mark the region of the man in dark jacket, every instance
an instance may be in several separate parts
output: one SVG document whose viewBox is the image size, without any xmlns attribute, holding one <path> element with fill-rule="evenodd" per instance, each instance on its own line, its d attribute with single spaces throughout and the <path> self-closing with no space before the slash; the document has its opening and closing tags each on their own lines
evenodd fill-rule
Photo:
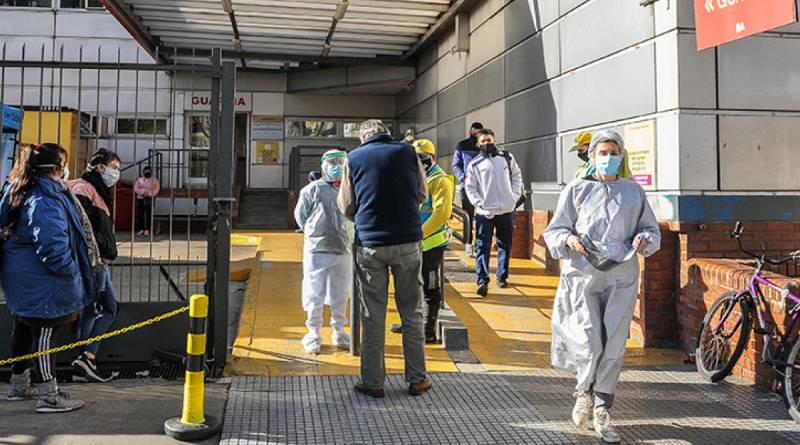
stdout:
<svg viewBox="0 0 800 445">
<path fill-rule="evenodd" d="M 106 333 L 116 318 L 118 305 L 108 265 L 118 255 L 112 217 L 113 205 L 113 188 L 120 176 L 120 158 L 116 154 L 105 149 L 100 149 L 91 157 L 87 171 L 79 179 L 67 182 L 69 187 L 77 197 L 89 218 L 99 249 L 102 263 L 97 279 L 99 294 L 97 303 L 86 308 L 79 323 L 79 336 L 81 340 Z M 96 357 L 100 344 L 96 342 L 84 347 L 81 354 L 72 364 L 77 379 L 93 382 L 108 382 L 113 376 L 101 373 L 97 366 Z"/>
<path fill-rule="evenodd" d="M 478 136 L 484 128 L 483 124 L 479 122 L 475 122 L 471 124 L 470 133 L 470 137 L 459 142 L 455 149 L 453 160 L 453 172 L 456 178 L 457 186 L 461 191 L 461 207 L 469 214 L 471 221 L 468 229 L 471 234 L 475 215 L 475 210 L 466 193 L 464 187 L 467 169 L 470 163 L 480 152 L 476 145 Z M 474 244 L 469 244 L 465 246 L 467 255 L 474 258 L 475 256 L 475 249 Z"/>
<path fill-rule="evenodd" d="M 386 315 L 388 300 L 389 268 L 394 278 L 395 300 L 402 321 L 405 364 L 405 376 L 411 395 L 421 395 L 433 386 L 426 372 L 423 323 L 421 274 L 422 258 L 421 245 L 422 235 L 419 206 L 427 200 L 426 174 L 412 145 L 394 140 L 380 120 L 369 120 L 362 123 L 360 129 L 361 146 L 348 155 L 338 197 L 338 207 L 347 218 L 355 221 L 356 229 L 355 243 L 356 275 L 362 308 L 363 344 L 361 363 L 361 380 L 355 384 L 355 390 L 373 397 L 384 397 L 385 369 L 384 356 Z"/>
</svg>

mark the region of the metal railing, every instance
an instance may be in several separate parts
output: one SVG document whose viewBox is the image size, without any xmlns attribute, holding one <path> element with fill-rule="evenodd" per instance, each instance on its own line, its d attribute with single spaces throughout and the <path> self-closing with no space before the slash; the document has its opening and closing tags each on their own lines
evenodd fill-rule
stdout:
<svg viewBox="0 0 800 445">
<path fill-rule="evenodd" d="M 24 108 L 23 128 L 16 136 L 16 144 L 54 142 L 68 148 L 70 169 L 75 177 L 80 175 L 93 151 L 106 148 L 119 154 L 123 162 L 124 180 L 140 176 L 143 165 L 151 164 L 162 187 L 163 207 L 156 208 L 155 200 L 151 200 L 148 208 L 137 202 L 132 191 L 117 187 L 114 209 L 119 258 L 111 264 L 111 274 L 123 316 L 152 311 L 159 304 L 183 305 L 188 294 L 204 293 L 210 296 L 209 344 L 215 365 L 225 364 L 227 346 L 228 289 L 229 257 L 215 252 L 229 252 L 230 242 L 233 166 L 234 99 L 236 75 L 234 62 L 222 62 L 220 50 L 214 50 L 208 63 L 158 65 L 149 61 L 140 49 L 125 55 L 122 47 L 110 49 L 107 45 L 95 45 L 91 55 L 83 46 L 76 47 L 56 41 L 33 48 L 29 43 L 0 42 L 0 103 Z M 208 146 L 198 147 L 193 139 L 191 115 L 210 115 L 210 130 L 203 134 Z M 195 101 L 185 100 L 198 94 L 210 94 L 211 109 L 195 110 Z M 143 209 L 149 217 L 150 236 L 137 236 L 137 219 L 141 224 Z M 157 350 L 165 334 L 155 329 L 145 345 Z M 100 349 L 103 354 L 124 362 L 126 350 Z M 158 218 L 169 221 L 168 230 L 157 235 L 153 229 Z M 121 119 L 131 121 L 134 130 L 121 135 L 117 126 Z M 0 332 L 11 331 L 4 318 L 0 316 Z M 193 231 L 201 221 L 206 232 Z M 198 89 L 197 85 L 207 85 L 210 78 L 211 88 Z"/>
<path fill-rule="evenodd" d="M 460 207 L 453 205 L 453 213 L 457 215 L 462 222 L 462 228 L 461 232 L 453 230 L 453 235 L 460 241 L 465 244 L 472 244 L 473 240 L 473 233 L 472 229 L 473 225 L 471 216 L 464 210 Z"/>
</svg>

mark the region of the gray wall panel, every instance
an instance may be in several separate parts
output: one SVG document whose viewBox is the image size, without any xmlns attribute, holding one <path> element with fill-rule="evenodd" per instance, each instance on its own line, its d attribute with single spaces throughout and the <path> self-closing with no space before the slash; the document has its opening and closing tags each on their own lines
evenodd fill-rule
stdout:
<svg viewBox="0 0 800 445">
<path fill-rule="evenodd" d="M 505 15 L 504 19 L 506 23 L 504 27 L 506 48 L 510 48 L 556 20 L 559 16 L 558 7 L 558 2 L 553 0 L 515 0 L 506 7 Z M 533 6 L 533 11 L 531 11 L 531 3 Z"/>
<path fill-rule="evenodd" d="M 800 40 L 770 36 L 754 36 L 722 46 L 718 48 L 720 104 L 720 108 L 779 110 L 800 110 L 800 57 L 792 56 L 800 53 Z"/>
<path fill-rule="evenodd" d="M 621 56 L 600 63 L 560 79 L 557 89 L 560 93 L 557 97 L 559 116 L 559 130 L 566 131 L 606 122 L 648 114 L 656 111 L 655 99 L 654 46 L 650 44 Z"/>
<path fill-rule="evenodd" d="M 800 189 L 800 181 L 795 162 L 788 162 L 796 157 L 796 141 L 800 140 L 800 117 L 760 116 L 720 116 L 720 127 L 721 186 L 723 190 L 759 190 L 782 191 Z"/>
<path fill-rule="evenodd" d="M 438 143 L 437 148 L 441 157 L 446 157 L 452 154 L 457 144 L 466 137 L 465 132 L 466 123 L 465 118 L 459 118 L 445 124 L 439 126 L 436 131 Z"/>
<path fill-rule="evenodd" d="M 418 105 L 415 111 L 417 125 L 419 130 L 424 130 L 432 128 L 435 128 L 438 122 L 437 112 L 437 104 L 439 96 L 435 96 Z"/>
<path fill-rule="evenodd" d="M 506 100 L 506 142 L 512 142 L 555 133 L 557 125 L 555 104 L 551 84 L 546 84 Z"/>
<path fill-rule="evenodd" d="M 554 77 L 560 72 L 560 67 L 558 47 L 558 25 L 553 28 L 549 28 L 544 33 L 536 35 L 505 55 L 506 64 L 506 94 L 510 95 Z"/>
<path fill-rule="evenodd" d="M 654 30 L 654 22 L 649 8 L 644 8 L 634 1 L 604 0 L 595 0 L 575 13 L 565 17 L 561 25 L 561 57 L 562 69 L 566 71 L 593 61 L 642 41 L 653 36 Z"/>
<path fill-rule="evenodd" d="M 470 111 L 503 98 L 505 91 L 503 79 L 505 79 L 505 57 L 500 57 L 474 73 L 467 78 L 467 110 Z"/>
<path fill-rule="evenodd" d="M 559 0 L 560 11 L 560 15 L 564 16 L 563 15 L 569 12 L 573 9 L 582 4 L 587 2 L 587 0 Z"/>
<path fill-rule="evenodd" d="M 523 176 L 525 184 L 536 183 L 546 183 L 556 181 L 557 161 L 556 138 L 522 143 L 507 145 L 503 147 L 514 155 L 523 172 Z"/>
<path fill-rule="evenodd" d="M 444 122 L 464 113 L 467 111 L 467 84 L 466 80 L 461 80 L 449 88 L 439 93 L 437 106 L 439 122 Z"/>
<path fill-rule="evenodd" d="M 347 84 L 347 69 L 343 68 L 333 68 L 331 69 L 324 69 L 317 71 L 296 72 L 288 76 L 287 86 L 290 91 L 299 91 L 317 89 Z"/>
</svg>

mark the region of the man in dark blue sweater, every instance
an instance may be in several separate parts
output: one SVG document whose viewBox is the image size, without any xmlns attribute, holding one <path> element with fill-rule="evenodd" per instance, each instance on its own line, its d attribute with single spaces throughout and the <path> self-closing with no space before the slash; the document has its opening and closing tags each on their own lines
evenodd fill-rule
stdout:
<svg viewBox="0 0 800 445">
<path fill-rule="evenodd" d="M 477 139 L 480 133 L 484 128 L 483 124 L 479 122 L 473 122 L 470 128 L 470 137 L 459 142 L 456 147 L 454 153 L 452 169 L 457 181 L 457 185 L 461 192 L 461 208 L 468 213 L 470 217 L 469 231 L 472 233 L 475 216 L 475 208 L 465 191 L 465 187 L 466 173 L 470 163 L 481 152 L 477 146 Z M 466 254 L 473 258 L 477 257 L 474 242 L 465 246 Z"/>
<path fill-rule="evenodd" d="M 425 360 L 422 304 L 421 251 L 422 234 L 418 206 L 427 200 L 426 174 L 413 148 L 406 143 L 393 140 L 381 120 L 369 120 L 362 123 L 360 129 L 361 145 L 348 156 L 338 198 L 338 206 L 344 215 L 356 223 L 356 274 L 362 307 L 363 343 L 361 362 L 361 380 L 355 384 L 355 390 L 373 397 L 384 397 L 385 367 L 384 360 L 385 328 L 388 299 L 389 268 L 393 274 L 397 308 L 402 321 L 405 364 L 405 376 L 411 395 L 420 395 L 433 387 L 426 371 Z"/>
</svg>

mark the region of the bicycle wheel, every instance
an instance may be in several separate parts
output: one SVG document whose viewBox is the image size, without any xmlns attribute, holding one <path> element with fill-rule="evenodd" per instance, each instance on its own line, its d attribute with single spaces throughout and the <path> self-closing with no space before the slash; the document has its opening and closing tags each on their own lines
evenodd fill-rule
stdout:
<svg viewBox="0 0 800 445">
<path fill-rule="evenodd" d="M 795 366 L 800 366 L 800 341 L 796 340 L 786 360 L 788 364 L 784 371 L 785 375 L 783 397 L 789 414 L 796 422 L 800 423 L 800 408 L 798 404 L 800 400 L 800 369 L 795 368 Z"/>
<path fill-rule="evenodd" d="M 737 293 L 731 292 L 722 295 L 712 306 L 704 318 L 702 329 L 697 341 L 696 352 L 696 366 L 698 371 L 713 382 L 720 381 L 729 375 L 739 358 L 747 342 L 751 328 L 749 297 L 736 300 Z M 727 311 L 738 302 L 739 306 L 738 310 Z M 715 331 L 721 322 L 721 328 L 717 333 Z"/>
</svg>

